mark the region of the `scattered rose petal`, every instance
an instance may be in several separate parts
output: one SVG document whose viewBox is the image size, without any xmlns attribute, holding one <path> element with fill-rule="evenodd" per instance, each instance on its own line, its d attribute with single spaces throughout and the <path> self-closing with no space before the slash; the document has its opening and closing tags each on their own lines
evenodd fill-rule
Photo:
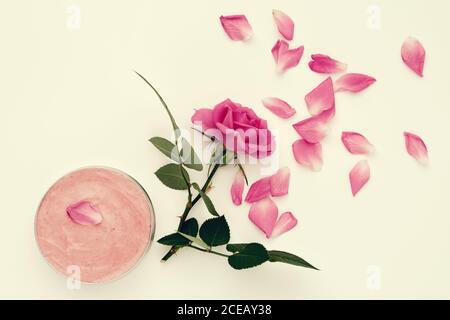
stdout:
<svg viewBox="0 0 450 320">
<path fill-rule="evenodd" d="M 349 175 L 350 183 L 353 196 L 357 196 L 356 195 L 364 186 L 369 180 L 370 178 L 370 168 L 367 160 L 361 160 L 354 166 Z"/>
<path fill-rule="evenodd" d="M 281 118 L 286 119 L 287 119 L 293 116 L 296 112 L 297 111 L 288 104 L 288 103 L 278 98 L 274 97 L 267 97 L 269 98 L 264 98 L 262 101 L 263 105 L 273 113 Z"/>
<path fill-rule="evenodd" d="M 249 40 L 252 36 L 253 32 L 252 28 L 247 19 L 245 15 L 232 15 L 228 16 L 221 16 L 220 19 L 222 26 L 224 30 L 231 40 L 238 41 L 245 41 Z"/>
<path fill-rule="evenodd" d="M 334 118 L 335 114 L 335 107 L 329 109 L 324 111 L 316 116 L 314 117 L 316 117 L 323 122 L 327 124 L 330 121 Z"/>
<path fill-rule="evenodd" d="M 242 201 L 242 196 L 244 188 L 245 183 L 245 179 L 242 171 L 238 170 L 235 175 L 231 188 L 231 194 L 232 200 L 235 205 L 241 205 Z"/>
<path fill-rule="evenodd" d="M 374 146 L 362 135 L 358 133 L 354 132 L 342 132 L 341 139 L 344 145 L 349 152 L 353 154 L 369 154 L 374 152 Z"/>
<path fill-rule="evenodd" d="M 249 213 L 249 218 L 258 228 L 264 232 L 267 238 L 270 238 L 278 217 L 278 209 L 276 205 L 270 198 L 271 197 L 267 197 L 263 199 L 256 202 L 252 204 Z"/>
<path fill-rule="evenodd" d="M 303 120 L 297 123 L 293 124 L 294 128 L 301 137 L 305 140 L 310 143 L 315 143 L 319 142 L 325 138 L 328 132 L 328 126 L 324 118 L 319 116 L 313 116 L 309 118 Z"/>
<path fill-rule="evenodd" d="M 292 148 L 295 160 L 301 165 L 306 167 L 313 171 L 320 171 L 322 167 L 323 163 L 322 158 L 322 148 L 320 143 L 310 143 L 302 139 L 299 139 L 293 143 Z"/>
<path fill-rule="evenodd" d="M 335 81 L 334 87 L 336 92 L 341 91 L 349 91 L 355 93 L 359 92 L 365 89 L 374 83 L 376 79 L 367 75 L 355 73 L 349 73 L 345 74 Z"/>
<path fill-rule="evenodd" d="M 420 42 L 416 39 L 412 37 L 408 37 L 405 41 L 402 46 L 401 51 L 401 55 L 404 62 L 408 67 L 421 77 L 423 77 L 423 71 L 426 53 L 424 48 Z"/>
<path fill-rule="evenodd" d="M 309 62 L 309 66 L 312 71 L 319 73 L 331 74 L 336 73 L 342 72 L 347 68 L 346 64 L 338 61 L 326 55 L 320 54 L 312 54 L 311 57 L 312 61 Z"/>
<path fill-rule="evenodd" d="M 294 31 L 294 23 L 290 17 L 283 12 L 279 10 L 274 9 L 272 12 L 274 17 L 277 28 L 281 35 L 287 40 L 291 40 L 293 39 Z"/>
<path fill-rule="evenodd" d="M 300 61 L 304 51 L 304 47 L 302 46 L 293 49 L 289 49 L 288 43 L 284 40 L 278 40 L 272 49 L 272 54 L 277 64 L 278 69 L 283 72 L 298 65 Z"/>
<path fill-rule="evenodd" d="M 333 86 L 333 82 L 331 78 L 332 77 L 328 77 L 315 88 L 305 96 L 305 101 L 309 111 L 311 115 L 315 115 L 319 114 L 324 111 L 335 107 L 335 99 Z"/>
<path fill-rule="evenodd" d="M 281 215 L 276 223 L 271 235 L 271 237 L 276 237 L 290 230 L 296 226 L 298 221 L 297 220 L 294 215 L 290 212 L 286 212 L 282 214 Z"/>
<path fill-rule="evenodd" d="M 273 197 L 282 196 L 288 194 L 289 185 L 290 179 L 290 171 L 288 167 L 283 167 L 278 170 L 275 174 L 270 177 L 270 192 Z"/>
<path fill-rule="evenodd" d="M 428 151 L 426 146 L 423 140 L 418 136 L 414 134 L 408 132 L 404 132 L 405 143 L 408 154 L 410 155 L 417 160 L 420 164 L 425 165 L 429 164 L 428 163 Z"/>
<path fill-rule="evenodd" d="M 66 212 L 73 222 L 82 225 L 96 225 L 102 223 L 102 215 L 92 205 L 89 201 L 83 201 L 78 202 L 67 207 Z"/>
<path fill-rule="evenodd" d="M 253 183 L 249 189 L 245 199 L 246 202 L 251 203 L 258 201 L 270 195 L 270 177 L 265 177 L 260 179 Z"/>
</svg>

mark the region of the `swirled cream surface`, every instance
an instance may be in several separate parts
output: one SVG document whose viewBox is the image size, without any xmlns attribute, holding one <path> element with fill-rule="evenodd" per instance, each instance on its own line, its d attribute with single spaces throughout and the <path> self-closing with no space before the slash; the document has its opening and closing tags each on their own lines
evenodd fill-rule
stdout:
<svg viewBox="0 0 450 320">
<path fill-rule="evenodd" d="M 85 168 L 68 174 L 55 183 L 46 194 L 41 202 L 36 217 L 35 228 L 37 243 L 42 253 L 51 265 L 65 275 L 73 275 L 79 271 L 79 277 L 82 282 L 93 283 L 105 282 L 119 278 L 132 269 L 144 254 L 150 244 L 154 229 L 154 215 L 151 203 L 146 193 L 138 183 L 127 175 L 117 170 L 106 168 Z"/>
</svg>

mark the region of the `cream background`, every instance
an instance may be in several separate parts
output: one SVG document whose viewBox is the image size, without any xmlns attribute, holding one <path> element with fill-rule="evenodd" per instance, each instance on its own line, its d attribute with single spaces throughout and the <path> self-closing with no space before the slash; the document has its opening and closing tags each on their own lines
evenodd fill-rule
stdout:
<svg viewBox="0 0 450 320">
<path fill-rule="evenodd" d="M 448 139 L 450 132 L 450 98 L 448 86 L 450 46 L 448 36 L 450 26 L 448 1 L 397 0 L 291 1 L 87 1 L 2 1 L 0 5 L 0 135 L 1 139 L 0 200 L 0 298 L 142 298 L 146 299 L 191 298 L 450 298 L 450 156 Z M 268 264 L 250 271 L 238 272 L 229 268 L 224 260 L 186 249 L 165 265 L 158 261 L 167 248 L 155 244 L 140 265 L 121 281 L 99 286 L 84 286 L 79 290 L 67 290 L 64 277 L 57 276 L 41 257 L 34 240 L 33 225 L 36 207 L 48 187 L 64 173 L 85 165 L 107 165 L 126 171 L 140 181 L 152 198 L 157 216 L 156 239 L 173 230 L 186 195 L 163 187 L 152 173 L 166 161 L 146 140 L 155 135 L 170 136 L 168 119 L 154 94 L 133 74 L 132 69 L 138 70 L 157 86 L 171 107 L 181 126 L 188 126 L 193 107 L 212 106 L 228 97 L 252 107 L 280 133 L 280 162 L 292 169 L 291 195 L 276 200 L 281 210 L 292 210 L 299 218 L 299 227 L 277 239 L 266 241 L 247 219 L 248 206 L 233 207 L 227 193 L 234 170 L 229 167 L 218 174 L 212 196 L 231 224 L 233 241 L 259 241 L 270 247 L 296 252 L 323 270 L 318 272 L 282 265 Z M 325 53 L 349 63 L 349 71 L 366 73 L 376 77 L 378 82 L 368 90 L 358 95 L 337 94 L 337 116 L 330 135 L 324 143 L 324 167 L 321 173 L 311 173 L 295 163 L 289 146 L 298 137 L 289 124 L 308 116 L 302 97 L 324 78 L 306 68 L 310 53 Z M 294 44 L 304 44 L 306 49 L 300 66 L 279 77 L 275 74 L 270 49 L 278 37 L 271 16 L 271 8 L 278 8 L 290 14 L 297 24 Z M 370 160 L 372 180 L 355 199 L 351 197 L 347 174 L 359 158 L 346 152 L 340 142 L 341 130 L 362 131 L 376 146 L 377 152 Z M 401 43 L 410 34 L 421 40 L 427 51 L 425 79 L 418 78 L 402 64 L 399 53 Z M 246 13 L 256 33 L 250 44 L 228 41 L 218 21 L 220 14 Z M 429 146 L 431 165 L 422 169 L 405 152 L 402 133 L 405 129 L 420 134 Z M 260 99 L 266 96 L 280 96 L 297 107 L 298 115 L 291 121 L 279 120 L 261 106 Z M 73 4 L 81 8 L 81 29 L 73 30 L 66 27 L 67 7 Z M 369 4 L 377 4 L 381 10 L 381 30 L 366 28 Z M 381 287 L 375 291 L 368 286 L 370 265 L 381 271 Z M 259 173 L 257 168 L 249 167 L 250 179 L 255 180 Z M 199 206 L 194 213 L 198 215 L 206 210 Z"/>
</svg>

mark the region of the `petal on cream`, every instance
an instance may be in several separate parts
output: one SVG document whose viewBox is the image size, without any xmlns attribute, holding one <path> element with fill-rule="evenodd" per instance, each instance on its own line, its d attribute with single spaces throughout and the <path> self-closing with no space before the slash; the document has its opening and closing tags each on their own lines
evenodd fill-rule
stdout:
<svg viewBox="0 0 450 320">
<path fill-rule="evenodd" d="M 270 238 L 278 217 L 278 209 L 275 203 L 274 203 L 269 196 L 263 199 L 256 202 L 252 204 L 249 213 L 249 218 L 258 228 L 264 232 L 267 238 Z"/>
<path fill-rule="evenodd" d="M 224 30 L 231 40 L 238 41 L 245 41 L 249 40 L 252 36 L 253 32 L 252 28 L 247 19 L 245 15 L 230 15 L 228 16 L 221 16 L 220 21 Z"/>
<path fill-rule="evenodd" d="M 284 195 L 288 194 L 290 179 L 290 171 L 288 167 L 283 167 L 278 170 L 275 174 L 270 177 L 270 192 L 273 197 L 283 196 Z"/>
<path fill-rule="evenodd" d="M 292 19 L 286 14 L 279 10 L 275 10 L 275 8 L 272 12 L 278 30 L 281 35 L 287 40 L 291 40 L 293 39 L 294 31 L 294 23 Z"/>
<path fill-rule="evenodd" d="M 292 148 L 295 160 L 301 165 L 306 167 L 313 171 L 321 171 L 323 163 L 322 156 L 322 148 L 320 143 L 310 143 L 302 139 L 299 139 L 293 143 Z"/>
<path fill-rule="evenodd" d="M 359 92 L 365 89 L 374 83 L 376 79 L 367 75 L 355 73 L 349 73 L 343 75 L 335 81 L 334 86 L 336 92 L 341 91 L 347 91 L 355 93 Z"/>
<path fill-rule="evenodd" d="M 405 41 L 402 46 L 401 51 L 401 55 L 402 59 L 406 65 L 418 75 L 423 78 L 423 71 L 425 60 L 426 53 L 424 48 L 420 42 L 416 39 L 412 37 L 408 37 Z"/>
<path fill-rule="evenodd" d="M 272 54 L 277 64 L 277 67 L 279 71 L 283 72 L 298 65 L 303 55 L 304 50 L 304 46 L 299 46 L 298 48 L 290 49 L 288 43 L 284 40 L 278 40 L 272 49 Z"/>
<path fill-rule="evenodd" d="M 325 120 L 319 116 L 313 116 L 303 120 L 297 123 L 293 124 L 294 128 L 301 137 L 305 140 L 310 143 L 317 143 L 323 140 L 326 136 L 328 132 L 328 126 Z"/>
<path fill-rule="evenodd" d="M 245 179 L 242 170 L 239 169 L 236 173 L 231 187 L 231 194 L 232 202 L 236 205 L 241 205 L 242 203 L 242 197 L 244 189 L 245 181 Z"/>
<path fill-rule="evenodd" d="M 287 119 L 293 116 L 296 112 L 297 111 L 293 108 L 286 102 L 285 101 L 275 97 L 270 97 L 262 99 L 262 102 L 265 107 L 280 118 Z"/>
<path fill-rule="evenodd" d="M 341 139 L 344 145 L 349 152 L 353 154 L 369 154 L 373 153 L 375 149 L 373 145 L 369 142 L 367 138 L 362 135 L 362 134 L 354 132 L 342 132 Z"/>
<path fill-rule="evenodd" d="M 274 229 L 273 229 L 271 237 L 276 237 L 292 229 L 296 226 L 298 222 L 295 216 L 290 212 L 286 212 L 282 214 L 281 214 L 278 220 L 275 225 Z"/>
<path fill-rule="evenodd" d="M 353 168 L 350 173 L 349 176 L 350 183 L 353 196 L 357 196 L 356 195 L 366 184 L 369 181 L 370 177 L 370 168 L 367 160 L 360 160 Z"/>
<path fill-rule="evenodd" d="M 71 205 L 67 207 L 66 212 L 72 221 L 78 224 L 83 225 L 96 225 L 101 223 L 103 218 L 100 212 L 98 212 L 96 208 L 88 201 L 83 200 Z"/>
<path fill-rule="evenodd" d="M 319 114 L 324 111 L 335 107 L 335 100 L 333 84 L 331 77 L 328 77 L 315 88 L 305 96 L 305 100 L 308 110 L 311 115 L 315 115 Z"/>
<path fill-rule="evenodd" d="M 245 200 L 248 203 L 252 203 L 260 200 L 270 195 L 271 190 L 270 181 L 270 177 L 265 177 L 258 180 L 251 185 L 247 193 Z"/>
<path fill-rule="evenodd" d="M 320 54 L 314 54 L 310 56 L 312 60 L 308 64 L 311 70 L 318 73 L 328 74 L 332 74 L 342 72 L 346 70 L 347 66 L 346 64 L 332 58 L 326 55 Z"/>
<path fill-rule="evenodd" d="M 426 145 L 422 139 L 418 136 L 412 133 L 406 132 L 404 132 L 404 136 L 406 149 L 409 155 L 410 155 L 415 159 L 421 164 L 423 165 L 427 165 L 428 163 L 428 151 Z"/>
<path fill-rule="evenodd" d="M 195 111 L 194 115 L 191 118 L 191 122 L 194 124 L 201 125 L 201 126 L 204 130 L 212 128 L 216 127 L 215 126 L 213 120 L 213 112 L 211 109 L 203 108 Z"/>
</svg>

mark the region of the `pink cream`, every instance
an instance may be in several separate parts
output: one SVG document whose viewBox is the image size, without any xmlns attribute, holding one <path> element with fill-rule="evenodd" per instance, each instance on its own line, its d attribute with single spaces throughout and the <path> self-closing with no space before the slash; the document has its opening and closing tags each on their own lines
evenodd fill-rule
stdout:
<svg viewBox="0 0 450 320">
<path fill-rule="evenodd" d="M 122 276 L 135 266 L 150 245 L 155 226 L 153 207 L 147 194 L 137 182 L 127 175 L 117 170 L 105 168 L 85 168 L 71 173 L 63 177 L 54 184 L 45 195 L 39 207 L 36 217 L 35 226 L 36 238 L 40 249 L 43 255 L 53 267 L 65 275 L 77 265 L 80 269 L 81 282 L 98 283 L 113 280 Z M 101 222 L 97 224 L 85 225 L 76 222 L 67 214 L 67 209 L 81 201 L 88 201 L 101 215 Z"/>
</svg>

